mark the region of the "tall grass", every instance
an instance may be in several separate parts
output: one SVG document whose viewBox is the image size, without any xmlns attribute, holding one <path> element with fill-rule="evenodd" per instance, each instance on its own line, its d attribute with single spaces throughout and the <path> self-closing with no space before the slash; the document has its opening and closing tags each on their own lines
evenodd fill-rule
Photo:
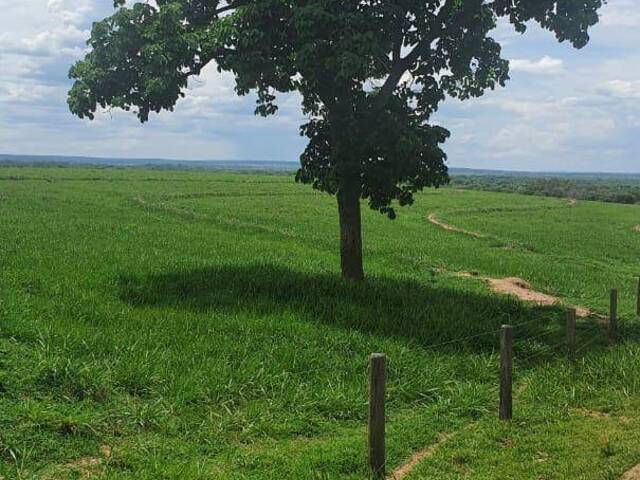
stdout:
<svg viewBox="0 0 640 480">
<path fill-rule="evenodd" d="M 123 479 L 298 478 L 365 478 L 366 356 L 376 350 L 388 355 L 389 466 L 397 465 L 444 432 L 461 431 L 461 449 L 505 427 L 495 425 L 498 332 L 501 323 L 516 325 L 517 422 L 533 418 L 565 427 L 546 430 L 553 441 L 568 431 L 589 431 L 568 413 L 580 407 L 628 415 L 636 410 L 638 388 L 636 330 L 631 286 L 635 237 L 621 234 L 636 211 L 590 203 L 568 209 L 563 201 L 477 192 L 440 191 L 426 193 L 394 223 L 365 211 L 365 259 L 369 277 L 364 284 L 344 283 L 338 276 L 336 211 L 333 198 L 314 193 L 284 177 L 208 173 L 123 170 L 8 168 L 0 169 L 0 431 L 0 474 L 8 478 L 70 478 L 88 476 Z M 608 288 L 620 286 L 623 345 L 608 350 L 597 338 L 603 332 L 596 319 L 580 321 L 578 346 L 585 346 L 574 369 L 564 361 L 562 307 L 534 307 L 489 292 L 481 281 L 449 275 L 458 270 L 497 276 L 522 276 L 537 288 L 559 295 L 567 304 L 578 303 L 605 313 Z M 433 210 L 463 227 L 484 230 L 494 238 L 477 239 L 442 230 L 425 221 Z M 638 452 L 632 441 L 607 447 L 614 453 L 603 463 L 617 473 Z M 490 479 L 492 451 L 489 442 L 479 442 L 470 465 Z M 439 478 L 459 478 L 446 455 L 425 463 L 426 472 L 438 472 Z M 506 202 L 517 207 L 543 206 L 544 215 L 504 215 L 496 210 Z M 522 453 L 511 458 L 513 464 L 527 463 L 529 437 L 518 429 Z M 533 250 L 504 250 L 495 238 L 530 243 Z M 586 458 L 584 478 L 599 478 L 600 471 Z M 464 210 L 481 207 L 495 210 L 471 215 Z M 523 470 L 521 478 L 539 478 Z"/>
</svg>

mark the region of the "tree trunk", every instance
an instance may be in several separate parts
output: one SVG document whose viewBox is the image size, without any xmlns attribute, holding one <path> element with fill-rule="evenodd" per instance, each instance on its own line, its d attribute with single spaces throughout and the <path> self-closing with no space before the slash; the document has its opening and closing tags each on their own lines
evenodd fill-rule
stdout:
<svg viewBox="0 0 640 480">
<path fill-rule="evenodd" d="M 340 245 L 342 277 L 346 279 L 358 281 L 363 280 L 364 276 L 362 254 L 362 245 L 361 222 L 360 199 L 359 189 L 348 186 L 344 186 L 337 194 L 340 226 Z"/>
</svg>

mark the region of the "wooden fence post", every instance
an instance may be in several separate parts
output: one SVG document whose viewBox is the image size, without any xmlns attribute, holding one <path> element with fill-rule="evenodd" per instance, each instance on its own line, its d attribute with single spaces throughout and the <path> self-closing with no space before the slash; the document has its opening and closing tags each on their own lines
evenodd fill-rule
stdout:
<svg viewBox="0 0 640 480">
<path fill-rule="evenodd" d="M 500 420 L 512 420 L 512 376 L 513 354 L 513 328 L 509 325 L 503 325 L 501 330 L 500 359 L 500 399 L 499 416 Z"/>
<path fill-rule="evenodd" d="M 617 336 L 617 321 L 618 293 L 618 289 L 612 289 L 610 293 L 610 308 L 608 330 L 608 340 L 610 344 L 615 343 Z"/>
<path fill-rule="evenodd" d="M 384 479 L 385 473 L 385 356 L 382 354 L 375 353 L 370 356 L 369 410 L 368 433 L 369 463 L 371 470 L 373 479 Z"/>
<path fill-rule="evenodd" d="M 567 355 L 570 361 L 575 361 L 576 345 L 576 319 L 577 313 L 575 308 L 570 308 L 567 310 L 566 327 Z"/>
</svg>

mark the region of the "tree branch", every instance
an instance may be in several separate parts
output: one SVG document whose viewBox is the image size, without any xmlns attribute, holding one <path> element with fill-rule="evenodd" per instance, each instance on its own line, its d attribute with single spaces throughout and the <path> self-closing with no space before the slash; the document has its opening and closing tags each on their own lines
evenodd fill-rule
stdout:
<svg viewBox="0 0 640 480">
<path fill-rule="evenodd" d="M 455 0 L 448 0 L 442 7 L 431 23 L 430 27 L 430 35 L 417 44 L 408 55 L 394 62 L 390 73 L 378 94 L 381 103 L 387 99 L 397 87 L 402 77 L 412 66 L 419 58 L 422 53 L 426 48 L 430 48 L 432 43 L 444 33 L 446 17 L 451 13 Z"/>
<path fill-rule="evenodd" d="M 233 10 L 241 6 L 246 5 L 250 2 L 246 1 L 243 1 L 239 0 L 238 1 L 232 2 L 222 7 L 218 8 L 215 12 L 216 16 L 229 11 Z"/>
<path fill-rule="evenodd" d="M 392 64 L 394 65 L 401 60 L 401 51 L 404 40 L 403 30 L 403 22 L 407 12 L 405 10 L 402 17 L 398 18 L 398 22 L 397 28 L 395 32 L 395 37 L 393 43 L 392 59 Z"/>
</svg>

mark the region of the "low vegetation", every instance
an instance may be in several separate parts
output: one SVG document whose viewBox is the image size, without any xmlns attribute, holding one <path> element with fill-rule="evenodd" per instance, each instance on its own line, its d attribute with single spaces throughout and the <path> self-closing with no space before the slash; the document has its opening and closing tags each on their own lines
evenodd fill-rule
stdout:
<svg viewBox="0 0 640 480">
<path fill-rule="evenodd" d="M 0 167 L 0 476 L 13 479 L 366 479 L 367 355 L 376 351 L 388 356 L 388 471 L 402 465 L 416 452 L 443 439 L 405 479 L 616 478 L 639 461 L 640 332 L 635 314 L 634 277 L 638 275 L 639 207 L 452 189 L 424 192 L 393 221 L 363 208 L 364 245 L 369 277 L 363 284 L 340 280 L 334 198 L 308 189 L 287 176 L 125 169 Z M 498 328 L 504 323 L 515 324 L 516 392 L 514 422 L 496 421 Z M 559 305 L 538 306 L 493 293 L 481 278 L 522 277 L 536 290 L 558 298 Z M 594 314 L 578 321 L 578 362 L 572 366 L 564 359 L 564 304 L 588 307 Z M 600 317 L 607 312 L 609 288 L 620 288 L 621 343 L 606 346 Z M 428 222 L 434 212 L 442 222 L 484 235 L 475 237 Z"/>
<path fill-rule="evenodd" d="M 453 175 L 451 185 L 457 188 L 536 195 L 553 197 L 627 204 L 640 204 L 640 175 L 578 175 L 532 176 L 498 175 L 489 174 L 485 175 Z"/>
</svg>

